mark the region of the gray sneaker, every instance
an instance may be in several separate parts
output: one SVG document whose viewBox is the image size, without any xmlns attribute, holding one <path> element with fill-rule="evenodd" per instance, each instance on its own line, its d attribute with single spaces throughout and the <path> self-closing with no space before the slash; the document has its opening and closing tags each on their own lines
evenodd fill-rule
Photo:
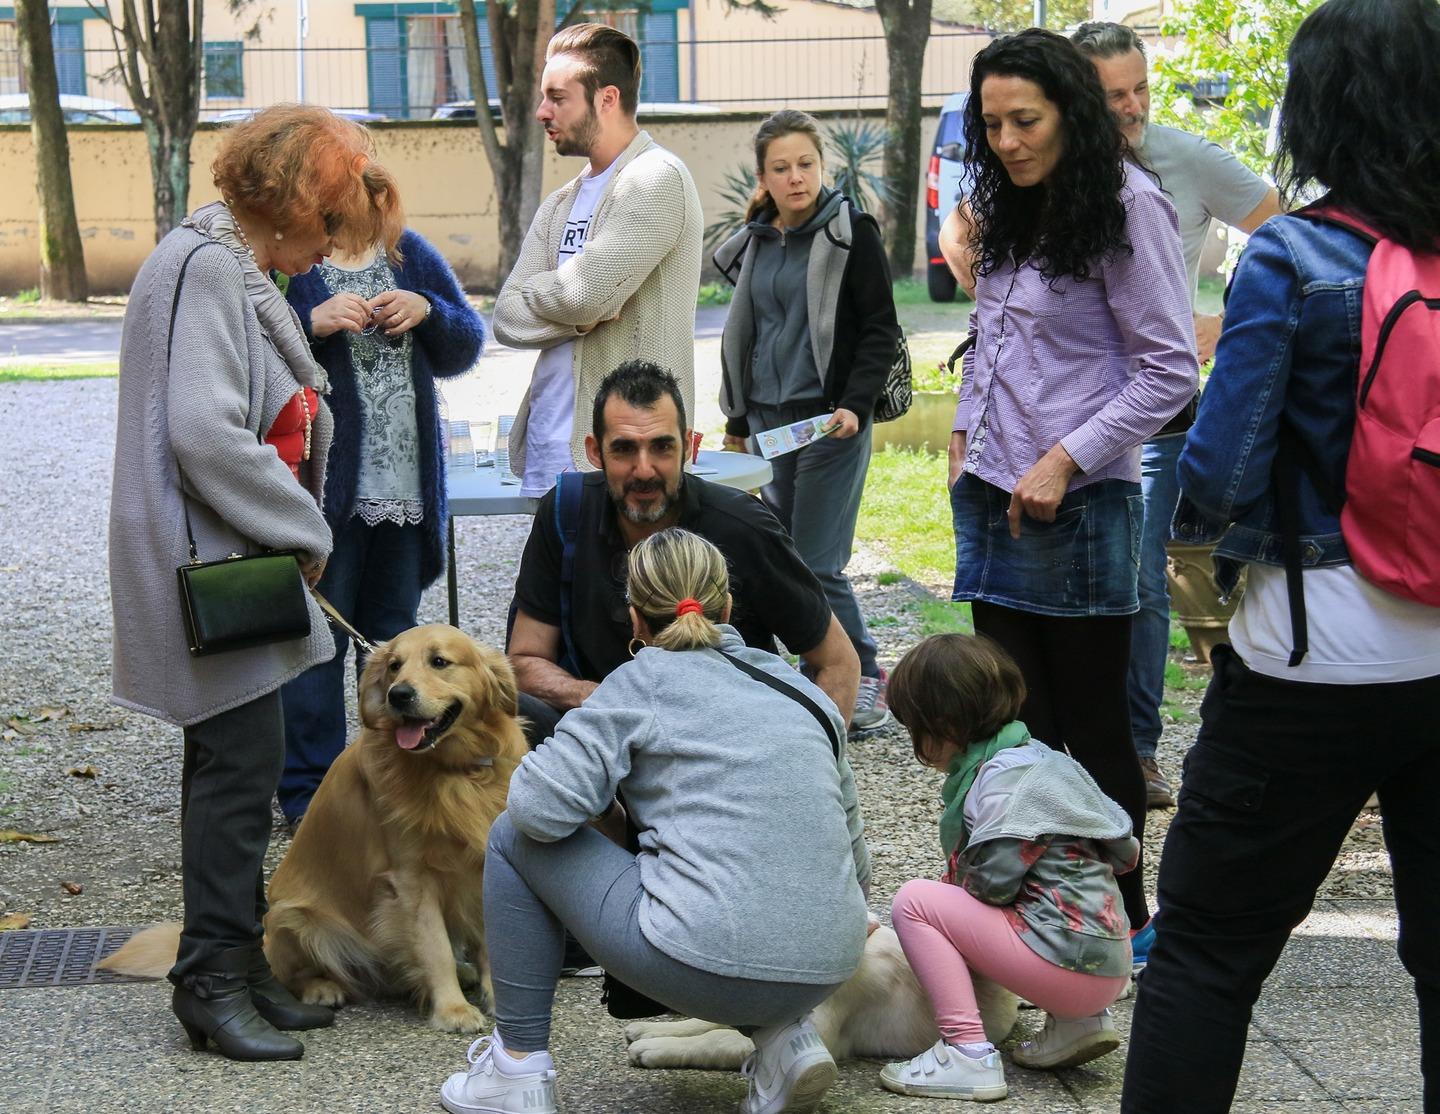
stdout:
<svg viewBox="0 0 1440 1114">
<path fill-rule="evenodd" d="M 892 719 L 886 700 L 886 689 L 889 675 L 882 669 L 880 678 L 861 676 L 854 710 L 849 728 L 851 735 L 877 729 L 889 723 Z"/>
</svg>

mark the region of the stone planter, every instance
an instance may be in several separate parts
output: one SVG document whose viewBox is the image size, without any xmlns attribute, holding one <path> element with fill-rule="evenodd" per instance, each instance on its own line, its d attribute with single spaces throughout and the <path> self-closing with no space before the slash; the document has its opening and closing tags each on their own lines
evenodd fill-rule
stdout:
<svg viewBox="0 0 1440 1114">
<path fill-rule="evenodd" d="M 1227 640 L 1228 623 L 1235 611 L 1243 590 L 1243 579 L 1227 603 L 1220 603 L 1213 581 L 1212 545 L 1191 545 L 1172 541 L 1167 544 L 1168 580 L 1172 607 L 1186 631 L 1197 659 L 1208 664 L 1212 647 Z"/>
<path fill-rule="evenodd" d="M 872 427 L 873 448 L 878 452 L 889 445 L 914 450 L 926 450 L 943 454 L 947 453 L 956 405 L 956 395 L 951 391 L 915 392 L 911 408 L 903 417 L 887 423 L 875 423 Z"/>
</svg>

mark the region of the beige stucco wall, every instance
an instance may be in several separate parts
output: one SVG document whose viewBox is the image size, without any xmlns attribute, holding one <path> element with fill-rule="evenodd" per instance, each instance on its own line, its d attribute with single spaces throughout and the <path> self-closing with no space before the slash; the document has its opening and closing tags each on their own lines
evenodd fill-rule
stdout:
<svg viewBox="0 0 1440 1114">
<path fill-rule="evenodd" d="M 397 175 L 411 226 L 437 244 L 469 287 L 493 290 L 497 284 L 498 234 L 493 182 L 475 124 L 468 122 L 429 121 L 378 125 L 372 128 L 380 157 Z M 152 191 L 145 139 L 140 127 L 100 126 L 73 127 L 69 133 L 76 204 L 92 291 L 99 293 L 124 291 L 153 245 Z M 0 193 L 0 293 L 38 285 L 38 226 L 33 149 L 28 127 L 0 125 L 0 165 L 6 169 Z M 658 141 L 684 158 L 694 177 L 708 221 L 724 208 L 719 193 L 725 173 L 751 161 L 750 142 L 760 114 L 735 114 L 709 119 L 641 120 Z M 197 133 L 193 147 L 192 208 L 216 198 L 207 170 L 222 130 L 206 126 Z M 552 151 L 545 164 L 544 190 L 549 193 L 582 169 L 582 160 L 556 157 Z M 935 127 L 935 113 L 927 113 L 921 130 L 927 150 Z M 923 180 L 916 185 L 923 206 Z M 923 238 L 923 220 L 917 229 L 917 239 Z M 916 261 L 923 261 L 923 242 Z"/>
</svg>

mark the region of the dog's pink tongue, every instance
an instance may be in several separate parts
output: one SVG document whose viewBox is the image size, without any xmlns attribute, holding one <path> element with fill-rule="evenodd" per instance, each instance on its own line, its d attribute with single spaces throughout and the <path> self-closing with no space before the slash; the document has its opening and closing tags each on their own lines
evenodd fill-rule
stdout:
<svg viewBox="0 0 1440 1114">
<path fill-rule="evenodd" d="M 422 739 L 426 728 L 426 724 L 410 724 L 406 723 L 397 727 L 395 731 L 396 742 L 402 749 L 411 750 L 418 746 Z"/>
</svg>

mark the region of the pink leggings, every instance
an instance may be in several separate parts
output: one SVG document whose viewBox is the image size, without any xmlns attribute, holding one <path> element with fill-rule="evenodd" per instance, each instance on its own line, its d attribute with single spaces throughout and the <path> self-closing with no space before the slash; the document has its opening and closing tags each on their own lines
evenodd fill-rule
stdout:
<svg viewBox="0 0 1440 1114">
<path fill-rule="evenodd" d="M 1008 921 L 1004 908 L 985 904 L 958 886 L 918 878 L 903 885 L 892 904 L 892 921 L 908 961 L 931 1000 L 941 1035 L 950 1043 L 978 1043 L 986 1040 L 972 981 L 971 969 L 1064 1020 L 1091 1016 L 1111 1004 L 1128 984 L 1128 975 L 1109 977 L 1067 970 L 1044 959 L 1025 944 Z"/>
</svg>

